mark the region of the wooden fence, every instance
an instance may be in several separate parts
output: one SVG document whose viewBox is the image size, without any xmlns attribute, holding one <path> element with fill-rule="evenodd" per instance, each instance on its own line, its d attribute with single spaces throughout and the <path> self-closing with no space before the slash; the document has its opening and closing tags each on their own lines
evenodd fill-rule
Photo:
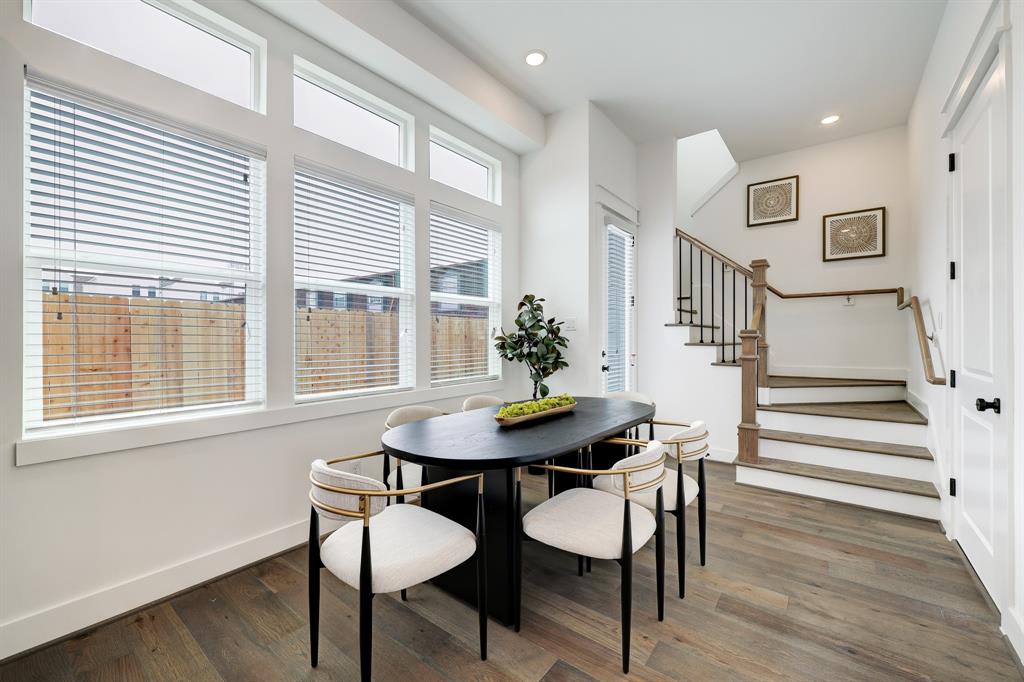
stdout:
<svg viewBox="0 0 1024 682">
<path fill-rule="evenodd" d="M 246 337 L 244 304 L 61 293 L 42 293 L 43 420 L 244 400 L 246 396 Z M 397 312 L 305 308 L 296 310 L 296 392 L 300 394 L 367 389 L 398 384 L 400 339 Z M 433 315 L 430 340 L 434 347 L 452 349 L 448 360 L 435 361 L 431 376 L 436 380 L 486 374 L 490 344 L 487 318 Z"/>
</svg>

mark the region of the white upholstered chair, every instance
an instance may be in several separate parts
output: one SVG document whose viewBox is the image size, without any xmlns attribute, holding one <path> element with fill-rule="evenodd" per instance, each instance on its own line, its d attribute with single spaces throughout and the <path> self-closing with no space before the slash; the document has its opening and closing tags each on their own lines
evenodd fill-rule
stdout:
<svg viewBox="0 0 1024 682">
<path fill-rule="evenodd" d="M 465 399 L 462 406 L 462 411 L 469 411 L 479 409 L 486 407 L 504 405 L 505 401 L 501 398 L 489 395 L 474 395 Z"/>
<path fill-rule="evenodd" d="M 396 458 L 396 469 L 391 470 L 389 455 L 384 454 L 384 479 L 389 489 L 396 489 L 406 487 L 419 487 L 423 482 L 423 471 L 420 465 L 412 463 L 404 463 Z M 405 424 L 435 417 L 442 416 L 444 412 L 431 406 L 411 405 L 398 408 L 390 413 L 385 422 L 385 431 Z M 419 498 L 419 494 L 414 494 L 406 498 L 399 498 L 398 503 L 412 502 Z"/>
<path fill-rule="evenodd" d="M 654 424 L 685 427 L 659 442 L 670 448 L 670 458 L 676 461 L 675 482 L 664 485 L 664 508 L 676 517 L 677 559 L 679 582 L 679 596 L 683 599 L 685 592 L 685 508 L 698 499 L 698 522 L 700 537 L 700 552 L 701 566 L 705 565 L 706 527 L 706 479 L 704 473 L 704 459 L 708 453 L 708 432 L 703 420 L 690 423 L 655 420 Z M 594 479 L 594 488 L 621 495 L 621 491 L 615 487 L 613 478 L 609 476 L 599 476 Z M 651 510 L 656 510 L 656 498 L 648 491 L 633 495 L 634 501 Z M 698 480 L 684 473 L 683 462 L 698 460 Z M 616 467 L 629 459 L 618 462 Z"/>
<path fill-rule="evenodd" d="M 522 532 L 517 536 L 520 544 L 524 535 L 545 544 L 577 555 L 579 569 L 582 574 L 582 557 L 617 560 L 621 566 L 622 672 L 628 672 L 629 666 L 633 554 L 645 545 L 653 535 L 656 539 L 656 572 L 659 621 L 664 619 L 664 524 L 662 484 L 666 475 L 665 468 L 666 452 L 671 448 L 651 440 L 642 452 L 619 461 L 612 470 L 594 470 L 553 465 L 538 465 L 552 471 L 585 476 L 609 476 L 616 494 L 588 487 L 571 488 L 546 500 L 521 518 Z M 516 556 L 515 628 L 519 630 L 520 616 L 521 549 Z M 655 514 L 635 501 L 634 496 L 643 494 L 652 495 L 656 501 Z M 516 484 L 517 519 L 521 517 L 521 483 Z"/>
<path fill-rule="evenodd" d="M 387 505 L 388 498 L 412 493 L 418 489 L 389 490 L 378 480 L 344 471 L 331 465 L 382 454 L 371 452 L 326 461 L 318 459 L 312 463 L 310 477 L 309 582 L 311 665 L 316 668 L 318 660 L 320 568 L 325 568 L 360 593 L 360 620 L 359 629 L 361 679 L 371 680 L 372 644 L 372 599 L 375 594 L 400 591 L 404 594 L 407 588 L 433 578 L 472 558 L 476 560 L 477 594 L 481 660 L 487 660 L 486 550 L 482 474 L 462 476 L 420 487 L 419 491 L 472 482 L 477 484 L 476 533 L 436 513 L 419 506 L 404 504 Z M 347 522 L 320 544 L 319 516 Z"/>
</svg>

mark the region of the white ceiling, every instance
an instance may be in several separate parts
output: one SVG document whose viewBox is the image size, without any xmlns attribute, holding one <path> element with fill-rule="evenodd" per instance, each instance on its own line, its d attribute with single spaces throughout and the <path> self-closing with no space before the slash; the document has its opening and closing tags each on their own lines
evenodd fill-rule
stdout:
<svg viewBox="0 0 1024 682">
<path fill-rule="evenodd" d="M 637 142 L 668 136 L 682 137 L 717 127 L 737 160 L 745 160 L 905 123 L 944 8 L 944 0 L 688 0 L 398 0 L 403 7 L 545 113 L 559 111 L 589 98 Z M 548 62 L 539 68 L 527 67 L 523 55 L 536 47 L 548 53 Z M 818 120 L 834 112 L 842 115 L 840 123 L 826 129 Z"/>
</svg>

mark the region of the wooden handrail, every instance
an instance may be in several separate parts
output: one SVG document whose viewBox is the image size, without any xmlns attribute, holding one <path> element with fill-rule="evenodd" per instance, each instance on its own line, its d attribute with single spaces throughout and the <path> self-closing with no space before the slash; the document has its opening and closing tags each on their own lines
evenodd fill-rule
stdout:
<svg viewBox="0 0 1024 682">
<path fill-rule="evenodd" d="M 782 292 L 771 284 L 767 284 L 767 290 L 783 299 L 791 299 L 871 295 L 896 294 L 898 306 L 904 302 L 904 292 L 903 287 L 870 289 L 848 290 L 790 293 Z M 699 239 L 677 228 L 676 233 L 679 237 L 692 244 L 702 251 L 725 263 L 747 278 L 753 279 L 752 270 L 739 264 Z M 756 324 L 751 326 L 756 328 Z"/>
<path fill-rule="evenodd" d="M 900 304 L 897 309 L 902 310 L 908 307 L 912 309 L 918 342 L 926 379 L 928 383 L 938 385 L 946 385 L 945 377 L 936 375 L 931 354 L 929 342 L 932 338 L 926 331 L 920 302 L 917 296 L 911 296 L 910 300 Z"/>
</svg>

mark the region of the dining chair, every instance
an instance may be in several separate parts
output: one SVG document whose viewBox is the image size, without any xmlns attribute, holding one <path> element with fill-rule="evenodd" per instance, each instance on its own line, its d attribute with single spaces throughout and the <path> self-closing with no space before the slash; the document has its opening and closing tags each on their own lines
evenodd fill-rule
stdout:
<svg viewBox="0 0 1024 682">
<path fill-rule="evenodd" d="M 385 453 L 383 460 L 383 474 L 385 483 L 389 489 L 420 486 L 424 483 L 422 467 L 418 464 L 410 463 L 404 463 L 395 457 L 396 467 L 392 472 L 390 464 L 390 456 Z M 411 405 L 398 408 L 389 414 L 385 422 L 385 431 L 405 424 L 444 415 L 444 412 L 434 407 L 422 405 Z M 398 498 L 398 503 L 412 502 L 419 498 L 419 494 L 414 494 L 406 498 Z"/>
<path fill-rule="evenodd" d="M 677 563 L 680 599 L 685 597 L 685 510 L 694 500 L 698 499 L 698 520 L 701 566 L 706 565 L 706 478 L 704 472 L 704 460 L 708 453 L 708 433 L 705 423 L 700 420 L 688 423 L 655 419 L 654 424 L 685 427 L 667 438 L 657 442 L 670 447 L 676 464 L 675 485 L 664 485 L 664 507 L 676 517 Z M 614 479 L 609 476 L 598 476 L 593 479 L 593 488 L 622 495 L 614 485 Z M 633 496 L 634 501 L 650 510 L 656 509 L 656 501 L 653 495 L 646 491 Z M 698 460 L 698 476 L 696 480 L 684 473 L 684 462 Z M 610 439 L 612 443 L 630 439 Z M 631 441 L 635 446 L 645 441 Z"/>
<path fill-rule="evenodd" d="M 462 406 L 462 411 L 469 411 L 486 407 L 504 405 L 505 401 L 501 398 L 489 395 L 473 395 L 465 399 Z"/>
<path fill-rule="evenodd" d="M 487 606 L 486 545 L 483 492 L 483 474 L 466 475 L 409 489 L 388 490 L 381 481 L 339 469 L 331 465 L 379 455 L 380 450 L 328 460 L 317 459 L 311 466 L 308 584 L 310 627 L 311 665 L 315 668 L 318 663 L 320 569 L 325 568 L 342 581 L 359 591 L 359 631 L 361 680 L 371 680 L 372 654 L 372 599 L 377 594 L 400 591 L 404 594 L 407 588 L 431 579 L 472 558 L 476 559 L 477 599 L 481 661 L 487 659 Z M 472 481 L 477 481 L 475 533 L 459 524 L 420 506 L 405 504 L 386 505 L 389 498 Z M 320 543 L 319 521 L 320 517 L 343 521 L 360 519 L 362 523 L 346 523 Z"/>
<path fill-rule="evenodd" d="M 517 469 L 515 518 L 520 519 L 521 529 L 517 534 L 514 587 L 515 629 L 519 631 L 521 620 L 521 548 L 523 536 L 576 555 L 581 573 L 583 557 L 617 560 L 621 567 L 622 668 L 625 674 L 629 669 L 633 554 L 639 550 L 654 536 L 656 540 L 656 577 L 659 621 L 664 620 L 664 511 L 662 485 L 666 475 L 665 466 L 667 446 L 651 440 L 643 451 L 620 461 L 611 470 L 595 470 L 546 464 L 535 465 L 552 471 L 588 477 L 605 475 L 613 477 L 619 495 L 588 487 L 572 488 L 547 499 L 522 517 L 521 480 Z M 654 513 L 632 500 L 635 496 L 646 492 L 653 495 L 656 501 Z"/>
</svg>

